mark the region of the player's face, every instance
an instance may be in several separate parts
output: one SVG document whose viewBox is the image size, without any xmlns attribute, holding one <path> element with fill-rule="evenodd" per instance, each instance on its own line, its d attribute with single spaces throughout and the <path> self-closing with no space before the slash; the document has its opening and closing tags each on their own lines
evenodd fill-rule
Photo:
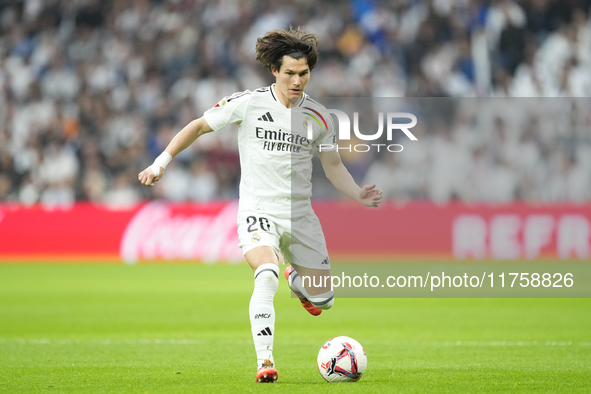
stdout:
<svg viewBox="0 0 591 394">
<path fill-rule="evenodd" d="M 293 98 L 302 97 L 305 88 L 309 80 L 310 72 L 306 58 L 302 58 L 297 60 L 288 56 L 283 56 L 283 63 L 279 71 L 274 69 L 273 73 L 276 78 L 276 91 L 288 101 Z"/>
</svg>

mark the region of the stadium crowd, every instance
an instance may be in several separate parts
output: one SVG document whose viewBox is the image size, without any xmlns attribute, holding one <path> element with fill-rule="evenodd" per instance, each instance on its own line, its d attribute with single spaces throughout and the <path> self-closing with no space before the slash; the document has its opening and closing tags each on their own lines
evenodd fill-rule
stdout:
<svg viewBox="0 0 591 394">
<path fill-rule="evenodd" d="M 0 200 L 62 208 L 78 200 L 105 203 L 113 207 L 126 207 L 148 198 L 166 198 L 177 202 L 237 198 L 239 170 L 235 127 L 205 136 L 170 164 L 159 188 L 144 188 L 137 181 L 137 173 L 150 164 L 179 129 L 227 95 L 272 84 L 272 75 L 254 60 L 255 39 L 271 29 L 299 26 L 320 36 L 320 60 L 306 92 L 314 97 L 541 97 L 583 97 L 591 97 L 591 0 L 374 0 L 329 1 L 295 0 L 283 1 L 193 0 L 159 1 L 139 0 L 5 0 L 0 3 Z M 591 121 L 586 111 L 568 111 L 569 123 L 550 129 L 532 117 L 520 123 L 519 131 L 497 117 L 488 128 L 475 128 L 459 108 L 447 122 L 434 122 L 419 130 L 421 143 L 400 154 L 359 156 L 342 154 L 358 180 L 377 180 L 389 198 L 502 202 L 518 199 L 537 201 L 591 201 Z M 337 193 L 316 180 L 319 197 L 333 197 Z"/>
</svg>

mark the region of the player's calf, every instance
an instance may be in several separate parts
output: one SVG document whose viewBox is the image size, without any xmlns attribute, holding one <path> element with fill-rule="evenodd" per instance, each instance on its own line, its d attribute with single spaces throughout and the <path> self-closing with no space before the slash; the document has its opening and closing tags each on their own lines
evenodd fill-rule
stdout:
<svg viewBox="0 0 591 394">
<path fill-rule="evenodd" d="M 253 339 L 257 356 L 257 363 L 259 367 L 267 360 L 272 363 L 273 361 L 273 342 L 275 330 L 275 313 L 273 303 L 273 299 L 278 286 L 278 277 L 279 269 L 277 265 L 269 263 L 261 265 L 257 268 L 254 274 L 255 280 L 255 286 L 249 307 L 250 320 Z"/>
</svg>

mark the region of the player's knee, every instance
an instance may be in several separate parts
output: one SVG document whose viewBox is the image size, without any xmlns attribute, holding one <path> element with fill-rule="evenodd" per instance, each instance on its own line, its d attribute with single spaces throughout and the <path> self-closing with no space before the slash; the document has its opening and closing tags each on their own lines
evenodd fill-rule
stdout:
<svg viewBox="0 0 591 394">
<path fill-rule="evenodd" d="M 312 297 L 309 299 L 312 304 L 316 307 L 323 310 L 327 310 L 331 308 L 333 306 L 334 302 L 334 296 L 335 295 L 332 294 L 328 295 Z"/>
<path fill-rule="evenodd" d="M 255 286 L 259 287 L 260 286 L 268 288 L 276 292 L 278 285 L 278 278 L 279 270 L 278 266 L 272 263 L 266 263 L 268 264 L 263 264 L 256 269 L 254 274 L 255 278 Z"/>
</svg>

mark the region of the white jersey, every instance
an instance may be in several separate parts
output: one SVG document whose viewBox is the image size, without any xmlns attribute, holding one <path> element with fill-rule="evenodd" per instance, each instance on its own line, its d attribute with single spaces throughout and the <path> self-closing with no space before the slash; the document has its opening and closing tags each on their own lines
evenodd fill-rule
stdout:
<svg viewBox="0 0 591 394">
<path fill-rule="evenodd" d="M 325 108 L 305 94 L 293 108 L 286 108 L 278 99 L 273 85 L 252 91 L 239 92 L 224 98 L 212 108 L 204 113 L 204 118 L 215 132 L 230 124 L 239 124 L 238 140 L 241 168 L 240 195 L 239 209 L 267 212 L 281 217 L 291 217 L 293 212 L 297 215 L 310 209 L 310 198 L 313 194 L 311 181 L 313 148 L 323 144 L 335 145 L 335 128 L 331 118 L 322 112 Z M 308 138 L 308 123 L 313 125 L 312 139 Z"/>
</svg>

